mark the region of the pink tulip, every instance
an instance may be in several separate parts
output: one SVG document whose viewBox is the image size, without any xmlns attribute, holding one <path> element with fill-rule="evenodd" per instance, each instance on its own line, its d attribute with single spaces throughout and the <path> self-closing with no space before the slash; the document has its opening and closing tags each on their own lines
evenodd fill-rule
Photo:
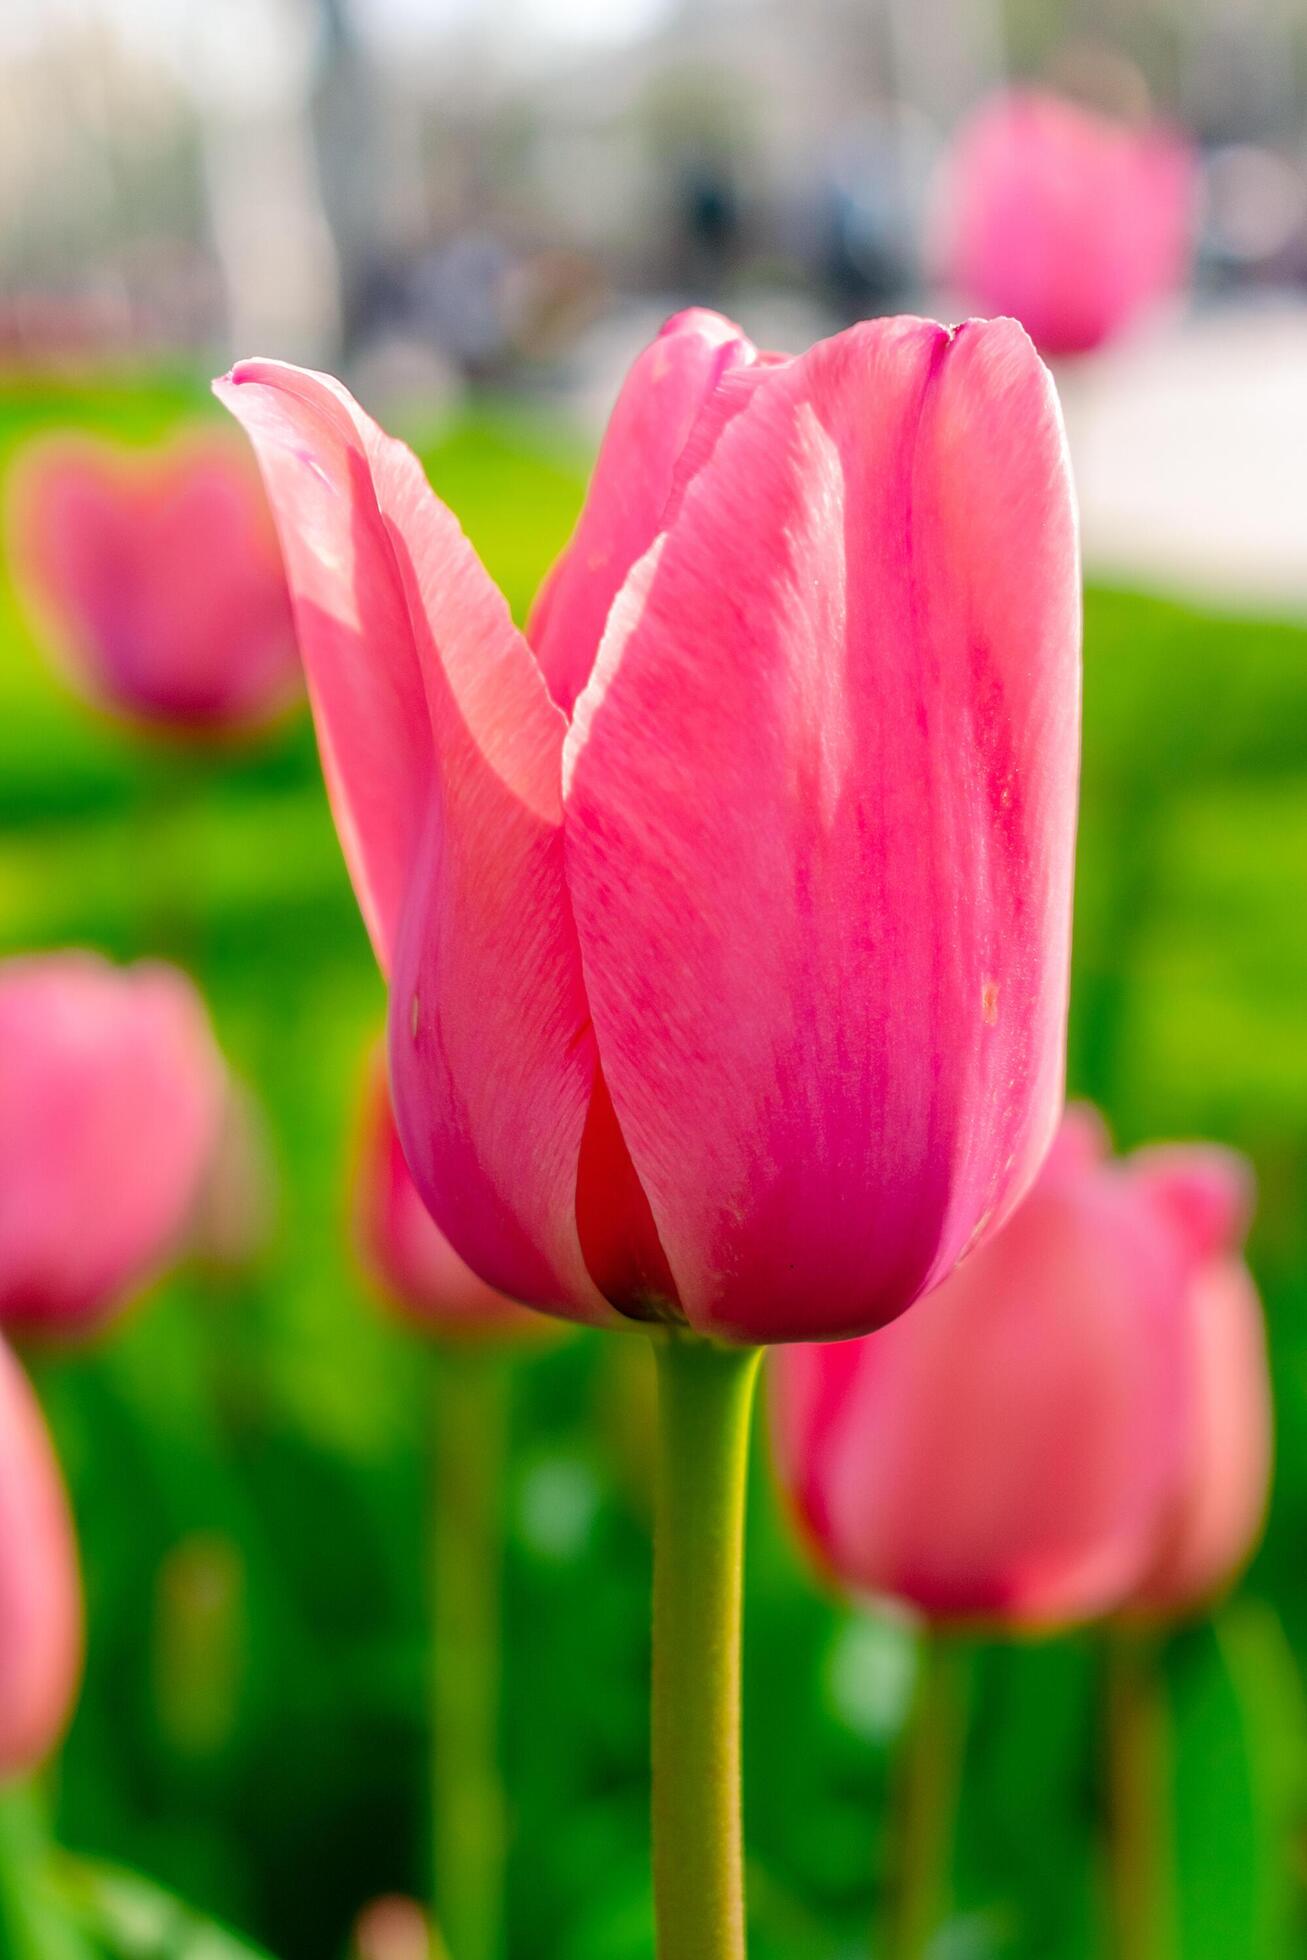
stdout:
<svg viewBox="0 0 1307 1960">
<path fill-rule="evenodd" d="M 1034 1626 L 1089 1618 L 1130 1598 L 1193 1510 L 1182 1493 L 1219 1423 L 1201 1417 L 1213 1288 L 1223 1288 L 1243 1216 L 1247 1177 L 1225 1153 L 1179 1147 L 1113 1164 L 1088 1112 L 1071 1112 L 1035 1189 L 1001 1234 L 967 1260 L 915 1314 L 865 1341 L 789 1349 L 772 1364 L 774 1433 L 781 1479 L 817 1557 L 850 1588 L 903 1600 L 930 1619 Z M 1264 1444 L 1244 1421 L 1203 1475 L 1264 1488 Z M 1225 1348 L 1247 1361 L 1255 1347 L 1246 1316 Z"/>
<path fill-rule="evenodd" d="M 43 448 L 28 460 L 17 500 L 17 559 L 76 683 L 98 703 L 125 716 L 200 735 L 238 732 L 262 725 L 289 705 L 301 686 L 293 623 L 278 546 L 256 476 L 225 441 L 207 435 L 141 458 L 88 440 Z"/>
<path fill-rule="evenodd" d="M 355 1924 L 352 1942 L 352 1960 L 444 1960 L 444 1944 L 434 1932 L 422 1907 L 414 1900 L 401 1895 L 386 1895 L 372 1902 L 361 1912 Z"/>
<path fill-rule="evenodd" d="M 1077 354 L 1106 342 L 1183 288 L 1189 273 L 1195 232 L 1197 169 L 1190 147 L 1163 127 L 1131 127 L 1036 90 L 1016 90 L 993 97 L 960 129 L 941 172 L 934 219 L 936 268 L 945 284 L 985 312 L 1009 314 L 1023 323 L 1045 356 Z"/>
<path fill-rule="evenodd" d="M 53 1750 L 69 1717 L 76 1693 L 82 1661 L 82 1608 L 72 1521 L 48 1433 L 28 1381 L 7 1348 L 0 1342 L 0 1783 L 29 1771 Z"/>
<path fill-rule="evenodd" d="M 378 1053 L 369 1070 L 362 1111 L 360 1148 L 356 1174 L 356 1230 L 359 1255 L 366 1271 L 405 1315 L 444 1337 L 534 1337 L 551 1324 L 495 1292 L 465 1265 L 436 1225 L 418 1193 L 408 1169 L 393 1118 L 383 1056 Z"/>
<path fill-rule="evenodd" d="M 335 381 L 268 361 L 243 362 L 217 391 L 252 434 L 283 541 L 329 789 L 364 915 L 390 982 L 390 1075 L 405 1154 L 423 1198 L 462 1258 L 500 1292 L 583 1320 L 665 1319 L 732 1342 L 861 1332 L 899 1314 L 1012 1208 L 1042 1159 L 1061 1101 L 1078 734 L 1078 588 L 1075 529 L 1060 422 L 1049 377 L 1014 324 L 871 321 L 790 359 L 760 355 L 727 320 L 694 311 L 674 319 L 634 365 L 618 402 L 575 537 L 546 586 L 525 636 L 408 449 L 381 433 Z"/>
<path fill-rule="evenodd" d="M 181 1239 L 220 1127 L 226 1078 L 202 1004 L 189 982 L 176 970 L 148 962 L 122 971 L 90 953 L 63 952 L 8 960 L 0 968 L 0 1325 L 45 1333 L 84 1331 L 102 1322 L 122 1300 L 152 1278 Z"/>
</svg>

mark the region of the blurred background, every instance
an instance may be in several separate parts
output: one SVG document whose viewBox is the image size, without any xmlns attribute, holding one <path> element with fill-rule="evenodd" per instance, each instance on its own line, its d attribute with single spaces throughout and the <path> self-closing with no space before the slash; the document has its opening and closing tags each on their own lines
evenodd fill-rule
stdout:
<svg viewBox="0 0 1307 1960">
<path fill-rule="evenodd" d="M 693 301 L 724 307 L 761 344 L 790 348 L 874 312 L 954 309 L 928 249 L 938 164 L 961 121 L 1002 81 L 1022 77 L 1127 119 L 1151 113 L 1190 132 L 1199 171 L 1193 275 L 1145 324 L 1060 365 L 1087 557 L 1085 752 L 1070 1086 L 1104 1107 L 1119 1142 L 1203 1134 L 1247 1150 L 1260 1180 L 1251 1258 L 1267 1304 L 1277 1416 L 1277 1474 L 1266 1542 L 1236 1596 L 1169 1644 L 1183 1955 L 1212 1960 L 1307 1951 L 1307 1721 L 1300 1667 L 1307 1640 L 1307 434 L 1307 17 L 1289 0 L 808 0 L 104 0 L 3 0 L 0 31 L 0 497 L 34 438 L 80 432 L 142 451 L 208 417 L 207 377 L 253 352 L 329 367 L 418 451 L 521 616 L 576 515 L 593 446 L 627 360 L 671 310 Z M 427 1421 L 441 1356 L 378 1311 L 349 1244 L 348 1167 L 365 1057 L 384 1003 L 328 815 L 307 717 L 292 712 L 240 744 L 180 748 L 87 706 L 51 660 L 51 635 L 11 553 L 0 567 L 0 950 L 75 945 L 176 959 L 201 985 L 228 1059 L 266 1116 L 266 1231 L 237 1262 L 190 1261 L 92 1345 L 28 1354 L 78 1514 L 91 1635 L 82 1703 L 50 1786 L 58 1840 L 86 1856 L 139 1870 L 285 1960 L 341 1955 L 367 1901 L 425 1887 Z M 633 1960 L 651 1947 L 646 1851 L 649 1385 L 640 1344 L 574 1337 L 521 1359 L 511 1386 L 503 1751 L 511 1798 L 506 1910 L 511 1955 Z M 899 1623 L 816 1591 L 788 1544 L 759 1450 L 749 1538 L 745 1794 L 757 1960 L 860 1953 L 885 1852 L 888 1777 L 912 1689 L 913 1641 Z M 1096 1648 L 1088 1635 L 984 1651 L 944 1955 L 1074 1956 L 1098 1951 Z M 145 1911 L 135 1954 L 179 1954 L 181 1936 Z"/>
</svg>

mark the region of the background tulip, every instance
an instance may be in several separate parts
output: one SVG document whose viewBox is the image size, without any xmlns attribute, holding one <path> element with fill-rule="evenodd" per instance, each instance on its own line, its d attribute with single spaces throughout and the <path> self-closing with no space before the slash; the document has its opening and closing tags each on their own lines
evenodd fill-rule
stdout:
<svg viewBox="0 0 1307 1960">
<path fill-rule="evenodd" d="M 382 434 L 333 381 L 268 362 L 243 363 L 218 390 L 253 435 L 282 535 L 330 791 L 365 916 L 391 980 L 391 1074 L 397 1122 L 418 1188 L 461 1256 L 500 1291 L 582 1318 L 662 1318 L 720 1338 L 757 1341 L 862 1331 L 896 1315 L 1011 1209 L 1039 1162 L 1056 1117 L 1062 1069 L 1078 721 L 1078 595 L 1074 527 L 1059 418 L 1047 375 L 1014 325 L 873 321 L 788 361 L 760 358 L 729 322 L 694 313 L 673 321 L 628 377 L 574 542 L 536 609 L 537 657 L 408 451 Z"/>
<path fill-rule="evenodd" d="M 49 1437 L 30 1385 L 9 1350 L 0 1342 L 0 1782 L 24 1774 L 52 1751 L 71 1712 L 82 1665 L 82 1609 L 72 1522 Z"/>
<path fill-rule="evenodd" d="M 1241 1228 L 1247 1177 L 1223 1152 L 1178 1148 L 1111 1164 L 1091 1116 L 1073 1110 L 1031 1196 L 1000 1235 L 970 1258 L 914 1315 L 864 1342 L 789 1349 L 773 1363 L 774 1433 L 782 1482 L 822 1563 L 854 1589 L 900 1599 L 935 1621 L 990 1621 L 1022 1627 L 1091 1617 L 1121 1603 L 1154 1572 L 1162 1549 L 1183 1540 L 1187 1482 L 1212 1418 L 1205 1406 L 1210 1347 L 1255 1350 L 1246 1314 L 1227 1320 L 1230 1244 Z M 1232 1485 L 1231 1506 L 1247 1526 L 1247 1484 L 1265 1489 L 1265 1443 L 1241 1407 L 1225 1461 L 1211 1469 Z M 1247 1447 L 1251 1461 L 1235 1469 L 1233 1450 Z"/>
<path fill-rule="evenodd" d="M 239 451 L 215 436 L 196 437 L 156 454 L 137 455 L 87 440 L 49 445 L 29 457 L 17 496 L 15 534 L 17 560 L 73 679 L 92 699 L 122 715 L 192 733 L 240 732 L 266 722 L 292 702 L 300 687 L 300 671 L 283 567 L 258 480 Z"/>
<path fill-rule="evenodd" d="M 363 1268 L 409 1319 L 444 1337 L 518 1336 L 532 1338 L 550 1325 L 539 1315 L 525 1310 L 490 1288 L 459 1258 L 432 1219 L 409 1174 L 392 1114 L 383 1054 L 377 1053 L 369 1064 L 361 1112 L 358 1160 L 355 1173 L 356 1239 Z"/>
<path fill-rule="evenodd" d="M 1259 1308 L 1235 1251 L 1247 1221 L 1248 1173 L 1231 1154 L 1200 1145 L 1143 1151 L 1121 1164 L 1107 1161 L 1104 1131 L 1089 1110 L 1071 1110 L 1035 1188 L 1008 1224 L 908 1317 L 861 1342 L 785 1349 L 773 1359 L 773 1427 L 780 1478 L 817 1560 L 847 1587 L 904 1602 L 924 1617 L 920 1680 L 899 1781 L 898 1870 L 886 1934 L 891 1953 L 920 1956 L 943 1909 L 965 1726 L 965 1654 L 949 1635 L 976 1622 L 1016 1630 L 1087 1618 L 1129 1605 L 1134 1613 L 1201 1599 L 1245 1552 L 1264 1500 L 1267 1469 L 1266 1385 Z M 1165 1899 L 1158 1820 L 1165 1812 L 1155 1693 L 1136 1645 L 1122 1638 L 1110 1652 L 1111 1867 L 1125 1954 L 1158 1954 Z"/>
<path fill-rule="evenodd" d="M 943 283 L 985 313 L 1009 314 L 1021 321 L 1044 354 L 1053 357 L 1085 352 L 1107 341 L 1181 290 L 1189 273 L 1196 227 L 1197 171 L 1193 153 L 1179 136 L 1158 126 L 1132 127 L 1039 90 L 1017 89 L 992 97 L 961 128 L 941 169 L 934 219 L 936 268 Z"/>
<path fill-rule="evenodd" d="M 371 1902 L 360 1914 L 353 1930 L 352 1960 L 446 1960 L 444 1945 L 416 1901 L 399 1895 L 389 1895 Z"/>
<path fill-rule="evenodd" d="M 173 968 L 148 962 L 121 970 L 89 952 L 62 952 L 9 960 L 0 966 L 0 1054 L 4 1057 L 0 1118 L 0 1325 L 42 1334 L 89 1330 L 153 1276 L 182 1239 L 217 1134 L 224 1104 L 225 1073 L 204 1008 L 191 984 Z"/>
</svg>

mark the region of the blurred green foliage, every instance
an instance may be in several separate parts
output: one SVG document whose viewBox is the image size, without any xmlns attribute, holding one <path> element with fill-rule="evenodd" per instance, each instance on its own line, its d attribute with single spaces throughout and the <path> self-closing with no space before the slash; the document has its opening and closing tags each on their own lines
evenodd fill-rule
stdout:
<svg viewBox="0 0 1307 1960">
<path fill-rule="evenodd" d="M 59 1440 L 81 1527 L 91 1634 L 86 1691 L 50 1792 L 58 1834 L 123 1954 L 195 1954 L 172 1905 L 109 1868 L 135 1869 L 288 1960 L 342 1956 L 354 1913 L 380 1892 L 424 1890 L 428 1413 L 438 1359 L 374 1309 L 349 1253 L 345 1189 L 352 1107 L 383 999 L 340 861 L 304 717 L 256 748 L 203 761 L 131 735 L 75 703 L 48 670 L 7 582 L 0 579 L 0 951 L 74 942 L 180 959 L 204 986 L 227 1055 L 268 1107 L 282 1187 L 276 1242 L 245 1281 L 183 1271 L 91 1350 L 28 1355 Z M 1264 1549 L 1216 1623 L 1180 1632 L 1168 1647 L 1184 1960 L 1302 1951 L 1304 1720 L 1296 1655 L 1307 1635 L 1307 1231 L 1302 1196 L 1307 1160 L 1307 631 L 1098 590 L 1087 598 L 1085 768 L 1070 1072 L 1073 1090 L 1102 1102 L 1122 1143 L 1181 1133 L 1220 1136 L 1253 1155 L 1262 1195 L 1252 1254 L 1269 1308 L 1279 1434 L 1276 1495 Z M 523 1360 L 514 1385 L 507 1533 L 504 1759 L 512 1806 L 507 1915 L 513 1960 L 636 1960 L 652 1951 L 646 1852 L 649 1369 L 639 1342 L 576 1336 Z M 886 1864 L 893 1751 L 911 1681 L 912 1645 L 903 1630 L 814 1590 L 788 1545 L 759 1450 L 749 1532 L 745 1790 L 755 1960 L 865 1953 L 875 1890 Z M 980 1652 L 956 1867 L 956 1915 L 938 1947 L 950 1956 L 1080 1956 L 1100 1945 L 1097 1643 L 1087 1636 Z M 490 411 L 422 445 L 433 481 L 457 511 L 520 614 L 576 512 L 583 460 L 542 430 Z M 204 403 L 187 381 L 0 388 L 0 478 L 30 435 L 71 425 L 147 442 Z"/>
</svg>

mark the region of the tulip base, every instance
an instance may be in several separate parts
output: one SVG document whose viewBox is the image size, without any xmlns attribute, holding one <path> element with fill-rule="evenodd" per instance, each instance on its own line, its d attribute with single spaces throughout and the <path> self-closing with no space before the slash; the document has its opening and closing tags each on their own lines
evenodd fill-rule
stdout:
<svg viewBox="0 0 1307 1960">
<path fill-rule="evenodd" d="M 659 1960 L 738 1960 L 746 1952 L 740 1790 L 740 1656 L 743 1538 L 751 1410 L 761 1350 L 727 1348 L 693 1337 L 673 1333 L 656 1341 L 659 1400 L 653 1598 L 652 1803 L 654 1896 Z"/>
</svg>

